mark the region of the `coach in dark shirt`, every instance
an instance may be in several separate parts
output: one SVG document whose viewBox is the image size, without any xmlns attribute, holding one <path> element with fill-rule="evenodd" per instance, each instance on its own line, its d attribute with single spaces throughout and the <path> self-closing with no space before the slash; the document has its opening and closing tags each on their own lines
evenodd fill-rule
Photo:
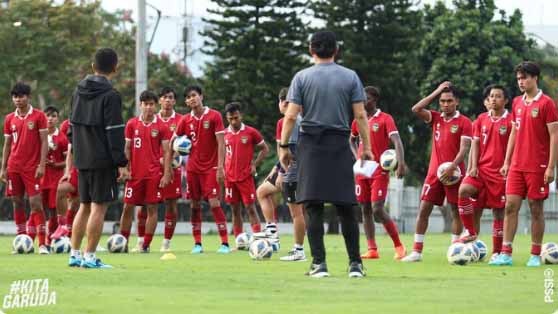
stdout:
<svg viewBox="0 0 558 314">
<path fill-rule="evenodd" d="M 298 175 L 297 202 L 304 203 L 309 216 L 308 235 L 313 261 L 308 275 L 314 277 L 329 277 L 325 257 L 323 218 L 324 202 L 335 204 L 341 221 L 343 234 L 350 261 L 349 270 L 349 277 L 360 277 L 364 276 L 359 249 L 359 235 L 358 222 L 352 206 L 357 203 L 354 191 L 353 157 L 349 144 L 351 120 L 356 119 L 363 144 L 362 160 L 372 160 L 366 112 L 364 108 L 365 96 L 362 84 L 356 73 L 335 63 L 334 58 L 338 50 L 335 34 L 329 31 L 322 31 L 314 34 L 311 39 L 310 49 L 315 65 L 298 72 L 292 80 L 287 97 L 289 106 L 285 116 L 281 138 L 280 160 L 286 168 L 290 161 L 288 142 L 298 114 L 302 112 L 302 119 L 297 147 Z"/>
</svg>

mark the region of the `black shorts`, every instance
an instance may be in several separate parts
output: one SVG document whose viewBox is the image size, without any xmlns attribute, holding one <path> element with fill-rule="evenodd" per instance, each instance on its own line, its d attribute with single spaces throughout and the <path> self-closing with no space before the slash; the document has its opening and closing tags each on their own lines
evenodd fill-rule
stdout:
<svg viewBox="0 0 558 314">
<path fill-rule="evenodd" d="M 91 169 L 79 170 L 78 181 L 78 189 L 81 203 L 107 203 L 116 200 L 118 196 L 118 189 L 117 178 L 118 172 L 116 168 L 105 168 L 103 169 Z"/>
<path fill-rule="evenodd" d="M 275 186 L 276 184 L 276 183 L 279 173 L 278 171 L 275 171 L 272 176 L 268 176 L 266 179 L 266 181 L 270 183 Z"/>
<path fill-rule="evenodd" d="M 283 196 L 287 203 L 296 203 L 296 198 L 297 182 L 283 182 L 282 187 L 282 192 Z"/>
</svg>

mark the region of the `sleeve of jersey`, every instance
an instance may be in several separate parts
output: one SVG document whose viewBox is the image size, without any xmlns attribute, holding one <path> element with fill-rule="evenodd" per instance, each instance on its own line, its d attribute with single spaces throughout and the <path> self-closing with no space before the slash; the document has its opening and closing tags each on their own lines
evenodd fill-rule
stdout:
<svg viewBox="0 0 558 314">
<path fill-rule="evenodd" d="M 38 126 L 38 128 L 40 131 L 43 130 L 47 130 L 47 119 L 45 114 L 41 112 L 41 114 L 40 114 L 37 122 Z"/>
<path fill-rule="evenodd" d="M 386 121 L 386 128 L 389 137 L 394 134 L 398 134 L 398 130 L 393 118 L 391 115 L 389 115 L 387 120 Z"/>
<path fill-rule="evenodd" d="M 4 123 L 4 136 L 7 137 L 11 136 L 12 135 L 10 127 L 10 123 L 11 121 L 9 117 L 6 117 Z"/>
<path fill-rule="evenodd" d="M 481 134 L 480 129 L 480 115 L 479 118 L 478 118 L 474 121 L 472 125 L 473 133 L 473 138 L 475 139 L 480 138 Z"/>
<path fill-rule="evenodd" d="M 225 133 L 224 132 L 225 128 L 224 127 L 223 120 L 221 116 L 218 112 L 215 112 L 214 118 L 215 128 L 215 134 Z"/>
<path fill-rule="evenodd" d="M 259 131 L 255 129 L 254 128 L 252 132 L 253 134 L 252 138 L 253 140 L 253 144 L 256 145 L 263 143 L 264 141 L 263 137 Z"/>
<path fill-rule="evenodd" d="M 303 106 L 302 96 L 301 89 L 302 85 L 300 75 L 300 73 L 297 73 L 292 80 L 288 91 L 287 98 L 288 101 Z"/>
<path fill-rule="evenodd" d="M 356 120 L 353 120 L 352 124 L 351 125 L 351 134 L 354 138 L 355 137 L 359 136 L 359 132 L 358 127 Z"/>
<path fill-rule="evenodd" d="M 61 149 L 63 153 L 66 153 L 68 149 L 68 145 L 69 143 L 67 138 L 64 134 L 64 136 L 60 136 L 60 139 Z"/>
<path fill-rule="evenodd" d="M 169 126 L 163 125 L 162 129 L 161 130 L 161 137 L 162 141 L 167 141 L 171 139 L 172 135 L 172 133 L 168 127 Z"/>
<path fill-rule="evenodd" d="M 131 126 L 133 120 L 129 120 L 127 124 L 126 123 L 125 132 L 125 139 L 131 141 L 133 137 L 132 130 L 133 129 L 132 124 Z"/>
<path fill-rule="evenodd" d="M 175 130 L 174 133 L 177 136 L 181 136 L 185 134 L 186 133 L 184 129 L 185 122 L 184 122 L 186 115 L 183 115 L 178 122 Z"/>
<path fill-rule="evenodd" d="M 558 122 L 558 111 L 557 111 L 555 103 L 550 99 L 549 100 L 546 104 L 546 108 L 545 121 L 547 125 L 549 124 L 553 124 Z"/>
<path fill-rule="evenodd" d="M 281 137 L 282 129 L 283 119 L 281 119 L 277 121 L 276 128 L 276 140 L 278 143 L 281 139 Z"/>
<path fill-rule="evenodd" d="M 472 137 L 472 124 L 470 120 L 468 119 L 463 119 L 463 131 L 461 135 L 461 138 L 466 138 L 471 139 Z"/>
<path fill-rule="evenodd" d="M 431 118 L 430 122 L 427 122 L 427 124 L 432 124 L 433 126 L 435 122 L 439 121 L 440 117 L 441 117 L 441 113 L 437 111 L 433 110 L 430 110 Z"/>
</svg>

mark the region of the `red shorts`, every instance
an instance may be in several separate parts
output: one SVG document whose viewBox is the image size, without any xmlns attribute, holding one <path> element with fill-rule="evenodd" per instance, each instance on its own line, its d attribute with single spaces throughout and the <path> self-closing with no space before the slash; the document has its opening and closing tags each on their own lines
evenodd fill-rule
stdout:
<svg viewBox="0 0 558 314">
<path fill-rule="evenodd" d="M 199 173 L 187 172 L 187 193 L 188 199 L 195 200 L 204 200 L 215 199 L 219 198 L 220 192 L 220 187 L 217 181 L 216 173 L 216 169 L 213 169 L 205 173 Z"/>
<path fill-rule="evenodd" d="M 357 176 L 355 183 L 355 192 L 357 199 L 358 203 L 366 203 L 379 201 L 383 201 L 386 199 L 389 182 L 389 172 L 384 172 L 382 171 L 379 175 L 375 175 L 371 178 L 367 178 L 362 176 Z"/>
<path fill-rule="evenodd" d="M 160 203 L 162 200 L 162 196 L 160 188 L 159 190 L 160 177 L 156 177 L 154 178 L 133 179 L 126 182 L 124 193 L 124 204 L 138 205 L 153 204 Z"/>
<path fill-rule="evenodd" d="M 467 184 L 476 188 L 479 192 L 473 206 L 477 209 L 482 209 L 487 208 L 500 209 L 505 207 L 505 190 L 506 182 L 500 173 L 490 173 L 482 171 L 481 170 L 476 178 L 468 176 L 464 178 L 462 184 Z"/>
<path fill-rule="evenodd" d="M 249 176 L 246 180 L 235 182 L 231 182 L 225 179 L 225 202 L 231 204 L 238 204 L 242 199 L 242 203 L 246 206 L 250 205 L 255 203 L 256 197 L 256 192 L 255 185 L 253 177 Z"/>
<path fill-rule="evenodd" d="M 55 186 L 54 188 L 44 189 L 41 191 L 41 195 L 42 203 L 44 209 L 55 209 L 56 207 L 57 188 Z"/>
<path fill-rule="evenodd" d="M 162 196 L 164 200 L 180 199 L 182 192 L 181 172 L 179 168 L 178 171 L 173 170 L 173 182 L 169 183 L 167 186 L 162 189 Z"/>
<path fill-rule="evenodd" d="M 437 177 L 436 175 L 427 175 L 424 184 L 421 197 L 421 200 L 425 201 L 429 201 L 438 206 L 442 206 L 444 203 L 444 199 L 446 198 L 449 204 L 458 204 L 458 192 L 461 181 L 455 184 L 450 186 L 443 185 Z"/>
<path fill-rule="evenodd" d="M 70 175 L 69 183 L 73 186 L 75 191 L 71 193 L 69 193 L 70 197 L 74 198 L 79 196 L 78 187 L 78 179 L 79 173 L 77 169 L 78 168 L 73 167 L 71 171 L 71 177 Z"/>
<path fill-rule="evenodd" d="M 506 195 L 515 195 L 533 200 L 543 200 L 548 198 L 549 190 L 549 185 L 544 183 L 544 173 L 522 172 L 520 171 L 510 170 L 507 177 L 506 190 Z"/>
<path fill-rule="evenodd" d="M 35 170 L 31 171 L 25 172 L 14 172 L 8 171 L 7 173 L 8 185 L 6 191 L 6 196 L 24 196 L 26 193 L 28 197 L 32 197 L 41 193 L 41 188 L 40 179 L 35 179 Z"/>
</svg>

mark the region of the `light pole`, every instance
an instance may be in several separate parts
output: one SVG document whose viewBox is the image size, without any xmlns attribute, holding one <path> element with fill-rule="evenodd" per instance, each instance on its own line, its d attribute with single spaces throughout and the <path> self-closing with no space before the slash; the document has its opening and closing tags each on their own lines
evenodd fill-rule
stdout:
<svg viewBox="0 0 558 314">
<path fill-rule="evenodd" d="M 148 51 L 146 43 L 146 0 L 138 0 L 138 24 L 136 32 L 136 69 L 135 92 L 136 110 L 136 114 L 139 114 L 139 99 L 141 92 L 147 89 L 147 77 L 148 55 Z"/>
</svg>

